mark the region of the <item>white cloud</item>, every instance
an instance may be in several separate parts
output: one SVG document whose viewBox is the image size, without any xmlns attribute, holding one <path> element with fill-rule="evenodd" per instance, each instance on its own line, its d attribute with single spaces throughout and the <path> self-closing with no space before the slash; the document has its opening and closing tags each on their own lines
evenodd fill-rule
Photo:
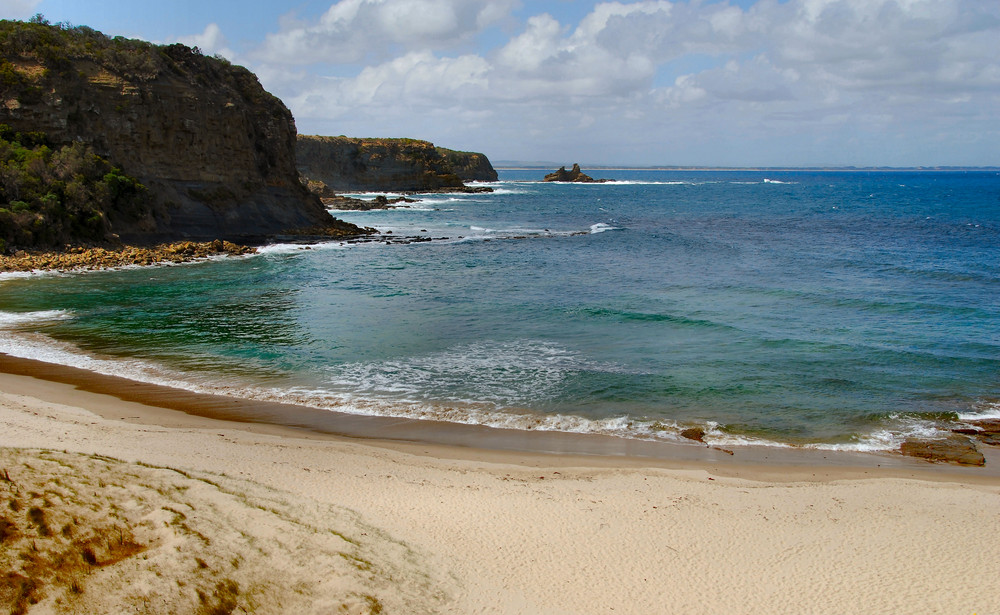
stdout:
<svg viewBox="0 0 1000 615">
<path fill-rule="evenodd" d="M 525 31 L 510 41 L 497 55 L 496 61 L 500 66 L 511 70 L 517 73 L 523 72 L 530 73 L 537 71 L 545 63 L 559 54 L 561 50 L 560 38 L 563 33 L 563 28 L 554 18 L 547 14 L 543 14 L 529 18 Z"/>
<path fill-rule="evenodd" d="M 329 8 L 316 23 L 306 23 L 291 18 L 285 19 L 281 31 L 268 35 L 257 56 L 260 61 L 273 64 L 309 64 L 319 62 L 351 63 L 370 57 L 383 58 L 397 50 L 410 51 L 448 49 L 470 41 L 479 32 L 505 18 L 518 0 L 341 0 Z"/>
<path fill-rule="evenodd" d="M 336 78 L 323 80 L 302 94 L 286 101 L 296 112 L 298 117 L 311 118 L 334 118 L 350 114 L 369 114 L 380 116 L 404 108 L 411 114 L 415 108 L 450 106 L 473 97 L 481 97 L 487 89 L 489 66 L 482 58 L 472 55 L 440 59 L 427 51 L 411 53 L 381 65 L 364 68 L 355 78 Z"/>
<path fill-rule="evenodd" d="M 736 134 L 762 145 L 787 138 L 784 150 L 800 157 L 837 145 L 861 155 L 891 150 L 878 139 L 895 139 L 918 151 L 920 139 L 934 139 L 939 149 L 942 134 L 961 135 L 1000 164 L 1000 2 L 986 0 L 761 0 L 746 10 L 725 3 L 648 1 L 599 3 L 577 24 L 562 23 L 550 14 L 533 15 L 496 47 L 472 53 L 460 45 L 487 26 L 509 18 L 513 1 L 494 3 L 465 0 L 344 0 L 332 6 L 315 26 L 288 21 L 258 52 L 261 80 L 285 99 L 303 126 L 343 122 L 368 128 L 428 138 L 454 132 L 460 117 L 469 136 L 480 125 L 483 139 L 534 135 L 539 147 L 573 147 L 586 142 L 615 144 L 630 134 L 634 151 L 671 151 L 693 141 L 727 143 Z M 325 77 L 322 65 L 310 66 L 299 80 L 287 65 L 332 61 Z"/>
<path fill-rule="evenodd" d="M 818 76 L 846 88 L 880 88 L 920 83 L 928 90 L 953 85 L 948 77 L 949 67 L 967 63 L 964 77 L 979 80 L 995 68 L 1000 57 L 1000 4 L 973 0 L 927 1 L 905 0 L 805 0 L 801 2 L 772 8 L 770 35 L 774 42 L 771 54 L 775 62 L 794 67 L 812 67 Z"/>
<path fill-rule="evenodd" d="M 11 19 L 22 19 L 30 17 L 36 13 L 36 7 L 40 4 L 41 0 L 0 0 L 0 18 Z"/>
<path fill-rule="evenodd" d="M 175 39 L 174 42 L 179 42 L 192 47 L 198 47 L 205 55 L 221 55 L 227 58 L 232 59 L 236 57 L 236 53 L 228 47 L 228 42 L 221 29 L 216 23 L 210 23 L 201 34 L 182 36 Z"/>
</svg>

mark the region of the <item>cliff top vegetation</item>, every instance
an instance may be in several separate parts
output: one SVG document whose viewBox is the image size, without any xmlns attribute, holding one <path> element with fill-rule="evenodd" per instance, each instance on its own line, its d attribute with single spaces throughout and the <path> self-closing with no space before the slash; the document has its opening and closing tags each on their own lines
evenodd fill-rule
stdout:
<svg viewBox="0 0 1000 615">
<path fill-rule="evenodd" d="M 0 94 L 6 102 L 13 95 L 30 99 L 42 96 L 46 82 L 58 77 L 62 81 L 82 80 L 91 81 L 112 78 L 126 82 L 141 83 L 151 81 L 169 73 L 187 78 L 201 85 L 234 87 L 245 99 L 256 102 L 263 97 L 275 98 L 261 87 L 255 75 L 244 67 L 233 65 L 221 56 L 205 57 L 198 48 L 180 44 L 160 45 L 119 36 L 112 38 L 87 26 L 76 26 L 66 23 L 51 24 L 40 15 L 27 22 L 0 20 Z M 80 61 L 88 62 L 103 70 L 91 70 Z"/>
</svg>

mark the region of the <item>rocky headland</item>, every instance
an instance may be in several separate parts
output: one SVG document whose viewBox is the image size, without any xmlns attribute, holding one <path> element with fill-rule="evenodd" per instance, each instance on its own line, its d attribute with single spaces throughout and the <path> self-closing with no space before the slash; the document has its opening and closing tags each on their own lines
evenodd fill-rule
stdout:
<svg viewBox="0 0 1000 615">
<path fill-rule="evenodd" d="M 604 183 L 612 180 L 604 179 L 595 179 L 583 173 L 580 168 L 579 164 L 574 163 L 571 170 L 567 171 L 565 167 L 561 167 L 554 172 L 544 176 L 544 181 L 549 182 L 565 182 L 588 183 Z"/>
<path fill-rule="evenodd" d="M 384 139 L 299 135 L 297 141 L 297 166 L 303 180 L 314 189 L 324 187 L 334 193 L 353 192 L 490 192 L 488 187 L 467 187 L 464 182 L 473 180 L 496 181 L 496 174 L 486 157 L 482 154 L 444 150 L 427 141 L 411 139 Z"/>
<path fill-rule="evenodd" d="M 312 234 L 345 235 L 366 233 L 365 229 L 335 221 L 299 180 L 295 162 L 296 129 L 292 115 L 281 101 L 264 90 L 252 72 L 180 44 L 161 46 L 120 37 L 112 39 L 86 26 L 50 25 L 40 19 L 29 23 L 0 21 L 0 124 L 4 124 L 5 151 L 39 160 L 30 170 L 38 180 L 29 185 L 5 175 L 0 183 L 0 225 L 6 236 L 0 249 L 62 249 L 64 245 L 129 243 L 148 245 L 164 241 L 225 239 L 244 242 L 262 242 L 270 235 L 307 230 Z M 66 172 L 70 167 L 91 172 L 85 184 Z M 56 224 L 58 231 L 40 232 Z"/>
<path fill-rule="evenodd" d="M 437 151 L 443 156 L 453 171 L 465 182 L 493 182 L 498 181 L 498 174 L 487 157 L 483 154 L 474 152 L 457 151 L 437 146 Z"/>
</svg>

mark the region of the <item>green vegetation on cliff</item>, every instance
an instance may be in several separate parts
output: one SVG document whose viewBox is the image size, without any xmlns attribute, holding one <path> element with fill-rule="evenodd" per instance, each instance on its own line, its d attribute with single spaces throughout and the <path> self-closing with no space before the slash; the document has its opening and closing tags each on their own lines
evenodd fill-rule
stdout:
<svg viewBox="0 0 1000 615">
<path fill-rule="evenodd" d="M 148 82 L 157 78 L 167 69 L 180 73 L 185 71 L 185 64 L 198 63 L 200 70 L 206 72 L 198 79 L 211 86 L 210 77 L 219 77 L 219 70 L 211 70 L 213 62 L 202 62 L 200 50 L 180 44 L 162 46 L 144 41 L 117 36 L 112 38 L 87 26 L 75 26 L 65 23 L 51 24 L 39 15 L 28 22 L 0 20 L 0 90 L 6 99 L 10 93 L 16 93 L 27 103 L 36 102 L 55 78 L 69 78 L 84 82 L 94 78 L 79 62 L 87 59 L 121 80 L 132 82 Z M 244 68 L 233 66 L 222 57 L 217 56 L 212 60 L 237 78 L 224 79 L 253 99 L 275 98 L 260 88 L 255 76 Z M 38 67 L 25 66 L 24 59 L 37 60 Z"/>
<path fill-rule="evenodd" d="M 7 125 L 0 125 L 0 254 L 8 249 L 25 248 L 55 248 L 69 243 L 76 244 L 106 243 L 113 240 L 110 219 L 135 218 L 140 217 L 150 198 L 145 187 L 99 156 L 88 146 L 80 142 L 53 148 L 42 133 L 15 133 Z"/>
</svg>

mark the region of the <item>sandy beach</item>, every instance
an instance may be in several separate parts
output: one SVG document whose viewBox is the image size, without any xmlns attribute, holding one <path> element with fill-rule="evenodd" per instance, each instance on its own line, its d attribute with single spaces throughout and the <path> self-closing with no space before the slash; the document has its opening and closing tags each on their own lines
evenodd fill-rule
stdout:
<svg viewBox="0 0 1000 615">
<path fill-rule="evenodd" d="M 23 375 L 0 374 L 0 491 L 6 498 L 3 568 L 24 572 L 44 555 L 79 548 L 86 563 L 48 574 L 22 602 L 27 612 L 496 613 L 1000 613 L 1000 600 L 993 588 L 1000 573 L 1000 479 L 992 471 L 955 469 L 897 457 L 866 455 L 840 462 L 803 456 L 801 463 L 747 461 L 743 451 L 700 458 L 528 453 L 366 438 L 346 438 L 279 426 L 205 418 Z M 15 603 L 9 571 L 3 600 Z"/>
</svg>

